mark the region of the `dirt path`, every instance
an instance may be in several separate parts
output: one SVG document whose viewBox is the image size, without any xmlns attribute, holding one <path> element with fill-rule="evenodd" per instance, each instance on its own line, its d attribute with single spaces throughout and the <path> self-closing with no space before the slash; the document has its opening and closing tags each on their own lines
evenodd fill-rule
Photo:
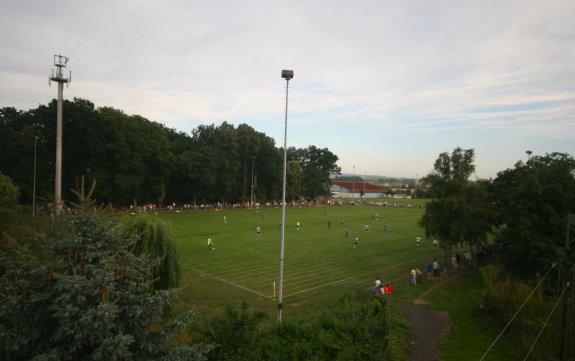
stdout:
<svg viewBox="0 0 575 361">
<path fill-rule="evenodd" d="M 435 282 L 437 283 L 421 294 L 420 297 L 411 303 L 398 303 L 397 307 L 406 317 L 411 327 L 412 346 L 410 356 L 410 361 L 438 361 L 437 354 L 436 342 L 449 332 L 449 316 L 447 312 L 435 311 L 422 305 L 430 303 L 424 298 L 435 289 L 456 280 L 463 272 L 444 274 L 440 277 L 444 278 Z"/>
</svg>

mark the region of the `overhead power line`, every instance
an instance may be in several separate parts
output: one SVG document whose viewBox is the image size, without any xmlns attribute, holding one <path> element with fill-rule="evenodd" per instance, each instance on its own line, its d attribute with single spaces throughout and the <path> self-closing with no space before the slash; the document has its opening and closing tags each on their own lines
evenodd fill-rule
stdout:
<svg viewBox="0 0 575 361">
<path fill-rule="evenodd" d="M 527 297 L 523 303 L 516 312 L 496 338 L 489 347 L 483 355 L 480 360 L 481 361 L 483 360 L 497 342 L 519 313 L 528 301 L 539 287 L 544 281 L 551 271 L 555 268 L 556 264 L 557 263 L 553 263 L 549 270 L 546 273 L 539 283 L 537 285 Z"/>
<path fill-rule="evenodd" d="M 545 328 L 558 305 L 567 289 L 570 285 L 570 283 L 568 282 L 562 292 L 560 296 L 552 309 L 544 323 L 533 343 L 527 354 L 523 360 L 523 361 L 527 360 L 527 359 L 534 347 L 542 333 Z"/>
</svg>

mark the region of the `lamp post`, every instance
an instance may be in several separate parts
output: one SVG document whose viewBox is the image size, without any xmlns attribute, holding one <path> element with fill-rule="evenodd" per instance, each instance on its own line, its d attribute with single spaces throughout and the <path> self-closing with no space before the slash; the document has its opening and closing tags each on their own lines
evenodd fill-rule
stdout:
<svg viewBox="0 0 575 361">
<path fill-rule="evenodd" d="M 35 216 L 35 208 L 36 188 L 36 174 L 37 154 L 37 144 L 38 136 L 35 136 L 34 141 L 34 156 L 33 185 L 33 203 L 32 216 Z"/>
<path fill-rule="evenodd" d="M 54 55 L 54 65 L 56 68 L 56 75 L 53 71 L 48 81 L 54 81 L 58 83 L 57 117 L 56 148 L 55 194 L 54 210 L 56 215 L 60 215 L 62 208 L 61 186 L 62 170 L 62 121 L 63 103 L 63 84 L 68 84 L 71 80 L 71 72 L 69 78 L 63 78 L 63 70 L 66 66 L 70 58 L 60 55 Z"/>
<path fill-rule="evenodd" d="M 353 169 L 352 186 L 352 198 L 355 199 L 355 165 L 353 165 Z"/>
<path fill-rule="evenodd" d="M 531 150 L 527 150 L 526 152 L 528 155 L 528 160 L 529 162 L 532 152 Z"/>
<path fill-rule="evenodd" d="M 282 203 L 281 228 L 280 245 L 280 266 L 278 288 L 278 323 L 281 323 L 282 319 L 283 297 L 283 274 L 284 252 L 285 225 L 286 191 L 287 157 L 287 125 L 288 103 L 288 96 L 289 82 L 293 77 L 293 70 L 282 70 L 281 76 L 286 80 L 286 104 L 285 111 L 284 134 L 284 153 L 283 176 Z"/>
<path fill-rule="evenodd" d="M 367 176 L 366 175 L 366 169 L 364 172 L 363 187 L 363 196 L 365 199 L 365 185 Z"/>
<path fill-rule="evenodd" d="M 256 157 L 254 157 L 256 156 L 252 157 L 252 166 L 251 183 L 251 189 L 250 204 L 250 208 L 254 207 L 253 206 L 253 200 L 254 182 L 254 165 Z"/>
</svg>

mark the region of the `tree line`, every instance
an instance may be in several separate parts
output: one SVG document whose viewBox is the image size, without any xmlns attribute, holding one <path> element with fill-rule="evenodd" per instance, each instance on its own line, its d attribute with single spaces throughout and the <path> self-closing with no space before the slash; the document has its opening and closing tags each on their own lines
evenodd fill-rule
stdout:
<svg viewBox="0 0 575 361">
<path fill-rule="evenodd" d="M 429 237 L 437 237 L 447 251 L 455 247 L 468 247 L 473 252 L 491 251 L 506 265 L 508 271 L 523 279 L 529 279 L 546 270 L 554 262 L 558 260 L 558 251 L 564 247 L 569 214 L 575 214 L 575 159 L 567 154 L 558 152 L 542 155 L 534 155 L 526 162 L 518 161 L 514 168 L 498 172 L 494 179 L 471 181 L 470 177 L 475 173 L 474 149 L 457 148 L 450 154 L 446 152 L 439 155 L 432 172 L 422 179 L 422 184 L 430 198 L 420 223 Z"/>
<path fill-rule="evenodd" d="M 483 258 L 481 310 L 503 322 L 514 319 L 508 331 L 521 350 L 532 350 L 531 359 L 537 360 L 560 359 L 573 359 L 575 355 L 575 324 L 567 321 L 575 318 L 575 294 L 571 291 L 575 278 L 575 254 L 572 250 L 575 242 L 575 159 L 563 152 L 532 156 L 526 162 L 518 161 L 513 168 L 499 172 L 494 179 L 470 181 L 475 170 L 473 149 L 456 148 L 452 153 L 441 153 L 434 165 L 434 170 L 421 181 L 431 198 L 420 221 L 427 235 L 440 239 L 446 254 L 452 254 L 463 249 Z M 540 335 L 549 320 L 553 321 L 535 347 L 534 339 Z"/>
<path fill-rule="evenodd" d="M 187 133 L 172 129 L 138 115 L 127 115 L 121 110 L 109 107 L 96 108 L 88 99 L 64 100 L 62 190 L 64 199 L 73 198 L 70 189 L 77 189 L 83 175 L 88 181 L 97 180 L 99 202 L 123 205 L 152 203 L 161 206 L 165 203 L 237 203 L 253 201 L 263 202 L 280 200 L 282 187 L 283 149 L 276 147 L 274 139 L 246 124 L 234 125 L 224 122 L 219 125 L 201 125 Z M 0 155 L 0 169 L 20 188 L 20 203 L 32 203 L 33 189 L 34 151 L 36 146 L 36 195 L 51 201 L 54 188 L 56 135 L 56 99 L 47 104 L 24 112 L 11 107 L 0 108 L 0 143 L 4 150 Z M 329 194 L 329 176 L 333 173 L 339 174 L 338 157 L 327 149 L 311 145 L 306 148 L 288 148 L 287 183 L 287 199 L 312 199 Z"/>
</svg>

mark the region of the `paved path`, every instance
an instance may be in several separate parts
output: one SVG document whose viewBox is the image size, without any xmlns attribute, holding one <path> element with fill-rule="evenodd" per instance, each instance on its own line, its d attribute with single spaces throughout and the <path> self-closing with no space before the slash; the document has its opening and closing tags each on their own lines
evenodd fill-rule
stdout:
<svg viewBox="0 0 575 361">
<path fill-rule="evenodd" d="M 439 281 L 432 287 L 421 294 L 419 298 L 412 303 L 398 303 L 397 307 L 406 317 L 411 327 L 411 346 L 410 361 L 438 361 L 436 343 L 450 330 L 449 321 L 449 317 L 448 312 L 436 311 L 422 305 L 430 303 L 423 298 L 435 289 L 444 285 L 458 278 L 458 277 L 465 272 L 461 272 L 442 275 L 443 279 Z"/>
<path fill-rule="evenodd" d="M 437 354 L 436 343 L 449 329 L 449 317 L 447 312 L 441 312 L 432 310 L 420 305 L 405 303 L 400 303 L 396 306 L 406 317 L 411 326 L 412 338 L 411 342 L 412 346 L 410 358 L 411 361 L 438 361 Z"/>
</svg>

